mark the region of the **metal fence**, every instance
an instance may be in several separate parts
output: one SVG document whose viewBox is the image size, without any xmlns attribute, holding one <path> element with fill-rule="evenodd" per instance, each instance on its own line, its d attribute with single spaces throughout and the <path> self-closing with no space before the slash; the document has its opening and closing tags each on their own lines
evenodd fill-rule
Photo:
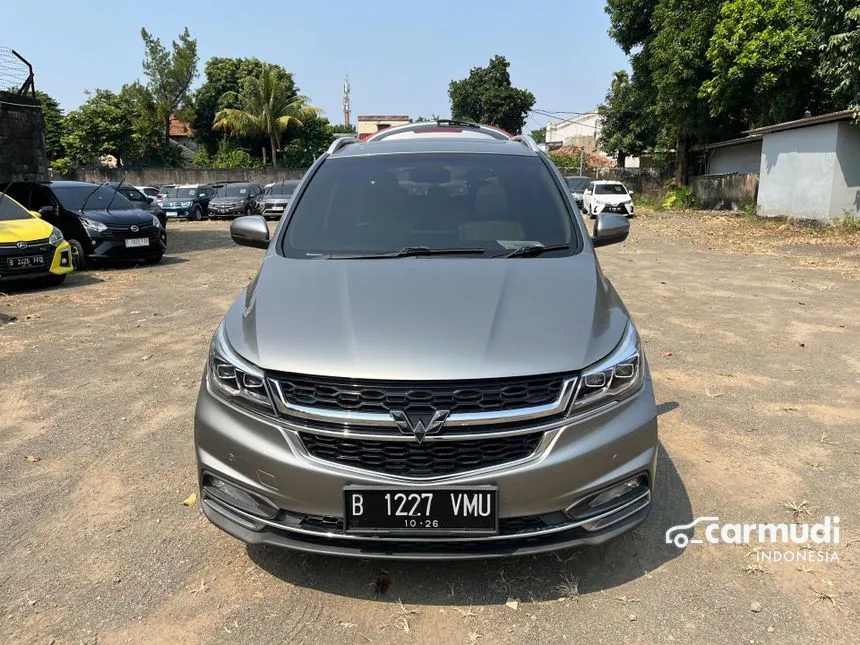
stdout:
<svg viewBox="0 0 860 645">
<path fill-rule="evenodd" d="M 0 89 L 23 96 L 27 95 L 35 97 L 34 75 L 32 66 L 26 59 L 13 49 L 0 46 Z"/>
</svg>

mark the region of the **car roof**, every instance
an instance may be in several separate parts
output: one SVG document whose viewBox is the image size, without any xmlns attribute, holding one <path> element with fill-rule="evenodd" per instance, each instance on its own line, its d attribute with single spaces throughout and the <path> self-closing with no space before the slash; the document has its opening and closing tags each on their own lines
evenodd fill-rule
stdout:
<svg viewBox="0 0 860 645">
<path fill-rule="evenodd" d="M 40 182 L 32 182 L 35 183 L 45 183 L 50 186 L 55 187 L 73 187 L 88 186 L 95 187 L 100 185 L 99 183 L 89 182 L 85 182 L 66 180 L 58 180 L 60 181 Z M 111 185 L 106 183 L 105 185 Z"/>
<path fill-rule="evenodd" d="M 595 180 L 594 183 L 597 184 L 601 185 L 616 184 L 623 184 L 623 182 L 619 180 Z"/>
<path fill-rule="evenodd" d="M 474 138 L 458 137 L 446 138 L 429 136 L 404 139 L 357 142 L 343 147 L 332 154 L 330 158 L 341 158 L 393 154 L 424 153 L 466 153 L 497 154 L 523 156 L 538 156 L 536 152 L 520 141 L 512 140 L 499 140 L 487 138 Z"/>
<path fill-rule="evenodd" d="M 512 138 L 511 134 L 497 127 L 464 121 L 447 119 L 438 119 L 434 121 L 420 121 L 387 128 L 380 130 L 366 138 L 367 141 L 388 141 L 421 137 L 435 136 L 447 138 L 469 138 L 506 140 Z"/>
</svg>

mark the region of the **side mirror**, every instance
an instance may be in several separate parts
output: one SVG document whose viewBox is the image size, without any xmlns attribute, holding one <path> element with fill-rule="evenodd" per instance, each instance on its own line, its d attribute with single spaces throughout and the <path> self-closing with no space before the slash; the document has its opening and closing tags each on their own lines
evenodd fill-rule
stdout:
<svg viewBox="0 0 860 645">
<path fill-rule="evenodd" d="M 629 190 L 628 193 L 630 197 L 633 197 L 634 193 L 632 190 Z"/>
<path fill-rule="evenodd" d="M 268 227 L 266 221 L 262 216 L 257 215 L 241 216 L 234 219 L 230 226 L 230 232 L 232 240 L 239 245 L 247 246 L 264 249 L 268 247 L 270 238 Z"/>
<path fill-rule="evenodd" d="M 57 212 L 54 206 L 44 206 L 39 208 L 37 212 L 40 217 L 48 216 L 53 215 Z"/>
<path fill-rule="evenodd" d="M 613 214 L 598 214 L 591 239 L 594 246 L 599 247 L 610 245 L 622 242 L 629 236 L 630 226 L 628 219 L 624 216 Z"/>
</svg>

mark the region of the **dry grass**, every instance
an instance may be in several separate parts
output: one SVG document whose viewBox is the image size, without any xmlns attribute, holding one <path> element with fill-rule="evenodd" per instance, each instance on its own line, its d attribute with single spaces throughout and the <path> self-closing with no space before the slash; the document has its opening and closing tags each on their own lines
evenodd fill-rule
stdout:
<svg viewBox="0 0 860 645">
<path fill-rule="evenodd" d="M 790 499 L 782 505 L 791 512 L 794 522 L 797 523 L 802 515 L 810 516 L 811 514 L 809 507 L 809 503 L 806 499 L 799 502 Z"/>
<path fill-rule="evenodd" d="M 578 578 L 564 574 L 562 577 L 562 582 L 556 586 L 556 590 L 562 598 L 573 600 L 575 600 L 579 597 Z"/>
</svg>

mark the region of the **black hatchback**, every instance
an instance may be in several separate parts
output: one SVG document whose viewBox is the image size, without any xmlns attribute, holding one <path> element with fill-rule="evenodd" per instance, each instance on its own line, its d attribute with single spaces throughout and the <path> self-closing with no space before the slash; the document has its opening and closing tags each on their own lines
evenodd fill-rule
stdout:
<svg viewBox="0 0 860 645">
<path fill-rule="evenodd" d="M 158 263 L 166 251 L 167 241 L 166 232 L 157 217 L 151 213 L 137 208 L 123 195 L 107 185 L 69 181 L 44 182 L 15 182 L 5 192 L 27 208 L 41 214 L 44 220 L 60 229 L 72 250 L 74 268 L 82 268 L 92 261 L 142 260 L 148 263 Z"/>
</svg>

